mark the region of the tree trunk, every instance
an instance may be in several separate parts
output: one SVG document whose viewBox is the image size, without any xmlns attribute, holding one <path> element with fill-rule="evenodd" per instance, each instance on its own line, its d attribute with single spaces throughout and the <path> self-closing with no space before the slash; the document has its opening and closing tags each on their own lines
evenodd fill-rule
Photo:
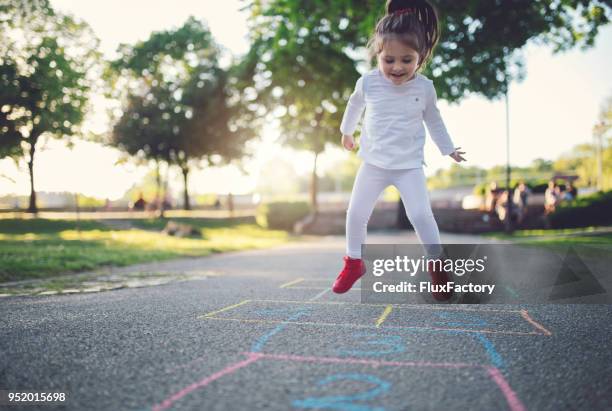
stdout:
<svg viewBox="0 0 612 411">
<path fill-rule="evenodd" d="M 38 211 L 36 199 L 36 193 L 34 183 L 34 165 L 35 147 L 37 139 L 38 138 L 30 139 L 30 150 L 28 162 L 28 166 L 30 178 L 31 192 L 30 194 L 29 205 L 27 212 L 32 213 L 37 213 Z"/>
<path fill-rule="evenodd" d="M 508 163 L 506 171 L 506 191 L 507 195 L 506 210 L 506 217 L 504 223 L 504 228 L 506 233 L 513 233 L 513 221 L 512 223 L 513 205 L 512 203 L 513 199 L 512 192 L 510 187 L 511 169 Z"/>
<path fill-rule="evenodd" d="M 188 177 L 189 169 L 186 165 L 185 167 L 181 167 L 182 175 L 183 173 L 184 187 L 184 210 L 191 210 L 189 199 L 188 186 Z"/>
<path fill-rule="evenodd" d="M 160 164 L 159 160 L 156 160 L 156 183 L 155 204 L 155 208 L 159 208 L 160 203 L 161 187 L 161 177 Z"/>
<path fill-rule="evenodd" d="M 314 213 L 316 214 L 318 211 L 317 195 L 318 187 L 318 179 L 316 171 L 317 171 L 317 161 L 319 153 L 315 151 L 311 181 L 311 190 L 310 194 L 311 200 L 311 205 Z"/>
<path fill-rule="evenodd" d="M 157 186 L 156 191 L 156 204 L 158 208 L 158 218 L 164 218 L 164 207 L 165 193 L 162 193 L 162 184 L 161 169 L 161 163 L 158 159 L 157 163 L 156 182 Z"/>
</svg>

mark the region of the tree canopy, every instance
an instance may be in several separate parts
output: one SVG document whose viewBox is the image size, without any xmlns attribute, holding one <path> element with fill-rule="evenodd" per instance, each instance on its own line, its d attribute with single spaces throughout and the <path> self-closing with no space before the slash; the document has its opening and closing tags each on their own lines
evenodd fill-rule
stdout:
<svg viewBox="0 0 612 411">
<path fill-rule="evenodd" d="M 364 48 L 373 32 L 377 20 L 384 15 L 384 3 L 378 0 L 306 1 L 284 0 L 249 0 L 251 48 L 243 63 L 244 84 L 252 95 L 252 99 L 279 120 L 282 140 L 290 146 L 313 151 L 317 155 L 322 152 L 327 143 L 339 144 L 338 129 L 345 104 L 359 75 L 356 67 L 370 65 Z M 600 26 L 609 22 L 611 13 L 610 5 L 607 1 L 567 0 L 538 1 L 526 0 L 467 1 L 439 0 L 433 2 L 439 11 L 442 39 L 434 53 L 434 58 L 424 67 L 424 73 L 434 80 L 439 97 L 451 102 L 458 101 L 469 93 L 476 93 L 491 99 L 504 95 L 511 81 L 524 75 L 520 50 L 530 41 L 549 44 L 557 51 L 592 45 Z M 316 169 L 313 173 L 312 190 L 316 190 Z"/>
<path fill-rule="evenodd" d="M 174 31 L 165 31 L 153 33 L 148 40 L 132 46 L 122 44 L 119 49 L 120 57 L 111 63 L 109 77 L 114 85 L 114 96 L 123 102 L 122 113 L 113 130 L 111 143 L 119 147 L 128 153 L 149 160 L 163 161 L 180 167 L 185 181 L 185 207 L 189 209 L 189 199 L 187 191 L 187 177 L 192 163 L 204 159 L 211 163 L 236 159 L 243 155 L 246 140 L 254 136 L 254 130 L 240 117 L 244 112 L 239 99 L 232 104 L 230 98 L 229 73 L 219 67 L 219 49 L 206 25 L 194 18 L 189 18 L 183 26 Z"/>
<path fill-rule="evenodd" d="M 550 45 L 556 52 L 578 47 L 586 48 L 593 45 L 600 27 L 608 23 L 612 15 L 610 2 L 602 0 L 558 0 L 544 1 L 522 0 L 502 0 L 490 1 L 470 0 L 459 2 L 452 0 L 432 0 L 439 13 L 442 35 L 431 62 L 425 67 L 425 74 L 434 79 L 439 97 L 448 101 L 458 101 L 468 93 L 477 93 L 489 98 L 496 98 L 504 94 L 509 83 L 523 75 L 520 49 L 530 42 Z M 261 50 L 270 52 L 270 56 L 264 60 L 266 67 L 297 66 L 306 74 L 313 69 L 326 74 L 326 66 L 315 62 L 330 60 L 339 64 L 331 50 L 339 50 L 357 61 L 367 62 L 366 54 L 361 51 L 372 34 L 376 21 L 384 15 L 384 3 L 372 0 L 350 0 L 327 2 L 321 0 L 303 1 L 281 0 L 253 0 L 251 7 L 252 41 L 267 43 Z M 310 61 L 309 49 L 314 43 L 319 47 L 318 52 L 329 54 Z M 326 84 L 311 83 L 307 86 L 325 88 Z M 283 72 L 277 72 L 276 78 L 288 80 Z M 350 72 L 345 72 L 345 76 L 356 76 Z M 306 63 L 300 65 L 302 58 Z"/>
<path fill-rule="evenodd" d="M 0 154 L 18 159 L 27 156 L 31 189 L 29 212 L 37 211 L 34 183 L 34 161 L 37 142 L 42 135 L 55 138 L 67 138 L 80 132 L 80 126 L 84 118 L 91 89 L 95 86 L 100 55 L 97 51 L 98 41 L 89 27 L 70 16 L 54 11 L 47 0 L 31 2 L 5 1 L 0 9 L 0 121 Z"/>
</svg>

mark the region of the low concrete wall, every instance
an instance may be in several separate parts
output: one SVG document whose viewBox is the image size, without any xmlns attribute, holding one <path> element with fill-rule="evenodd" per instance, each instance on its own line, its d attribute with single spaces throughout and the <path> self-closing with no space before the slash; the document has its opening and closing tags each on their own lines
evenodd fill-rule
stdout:
<svg viewBox="0 0 612 411">
<path fill-rule="evenodd" d="M 504 224 L 495 216 L 490 217 L 478 210 L 465 210 L 457 208 L 434 208 L 433 212 L 440 231 L 460 233 L 482 233 L 504 230 Z M 310 218 L 307 224 L 302 226 L 301 232 L 305 234 L 324 235 L 345 235 L 346 210 L 328 210 L 319 212 L 315 218 Z M 410 224 L 401 221 L 397 203 L 392 206 L 377 207 L 370 218 L 368 225 L 368 230 L 393 229 L 411 229 Z M 545 228 L 545 223 L 540 206 L 533 206 L 528 209 L 527 216 L 519 228 Z"/>
</svg>

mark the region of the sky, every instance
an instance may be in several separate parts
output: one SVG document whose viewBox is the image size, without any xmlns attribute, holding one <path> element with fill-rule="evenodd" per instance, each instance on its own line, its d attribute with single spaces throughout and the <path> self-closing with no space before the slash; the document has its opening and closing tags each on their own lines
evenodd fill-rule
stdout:
<svg viewBox="0 0 612 411">
<path fill-rule="evenodd" d="M 548 47 L 528 45 L 524 51 L 527 76 L 521 83 L 512 83 L 509 95 L 510 127 L 510 160 L 513 165 L 527 165 L 536 158 L 555 159 L 577 144 L 592 141 L 592 129 L 596 122 L 604 100 L 612 95 L 612 24 L 602 29 L 594 47 L 586 51 L 576 50 L 554 55 Z M 215 40 L 237 57 L 248 50 L 246 16 L 240 0 L 129 0 L 96 2 L 77 0 L 51 0 L 53 7 L 64 12 L 68 12 L 87 22 L 99 38 L 101 50 L 107 58 L 112 58 L 118 45 L 146 40 L 151 32 L 179 27 L 191 15 L 207 21 Z M 38 147 L 35 167 L 36 191 L 70 191 L 113 200 L 119 198 L 148 172 L 148 168 L 131 164 L 116 165 L 122 155 L 116 150 L 89 142 L 77 142 L 71 150 L 61 142 L 49 139 Z M 462 164 L 488 167 L 506 162 L 506 128 L 505 105 L 503 101 L 490 101 L 478 96 L 472 96 L 452 105 L 439 101 L 439 107 L 455 145 L 464 148 L 468 162 Z M 262 141 L 251 146 L 254 157 L 243 164 L 246 174 L 234 166 L 196 171 L 190 178 L 190 193 L 249 193 L 255 189 L 259 172 L 263 165 L 281 158 L 291 161 L 299 175 L 308 173 L 312 166 L 312 154 L 284 149 L 275 142 L 279 131 L 269 128 L 263 131 Z M 0 195 L 12 193 L 29 194 L 29 180 L 26 164 L 16 164 L 11 160 L 0 160 Z M 440 168 L 447 168 L 453 160 L 441 156 L 432 141 L 428 140 L 425 152 L 427 165 L 425 172 L 430 175 Z M 327 150 L 318 163 L 321 173 L 351 154 L 338 148 Z M 90 113 L 88 126 L 98 132 L 108 126 L 100 114 Z"/>
</svg>

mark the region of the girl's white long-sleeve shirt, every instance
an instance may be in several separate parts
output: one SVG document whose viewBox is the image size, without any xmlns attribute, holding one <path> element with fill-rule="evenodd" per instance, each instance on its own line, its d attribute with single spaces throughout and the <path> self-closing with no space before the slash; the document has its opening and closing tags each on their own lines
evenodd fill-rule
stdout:
<svg viewBox="0 0 612 411">
<path fill-rule="evenodd" d="M 397 86 L 382 74 L 379 69 L 374 69 L 360 77 L 348 102 L 340 128 L 342 134 L 353 135 L 365 109 L 365 114 L 361 132 L 359 155 L 366 162 L 385 169 L 401 169 L 418 168 L 425 164 L 423 151 L 425 142 L 425 123 L 433 140 L 443 156 L 454 152 L 454 146 L 437 107 L 437 97 L 433 82 L 421 74 L 416 74 L 413 79 Z"/>
</svg>

